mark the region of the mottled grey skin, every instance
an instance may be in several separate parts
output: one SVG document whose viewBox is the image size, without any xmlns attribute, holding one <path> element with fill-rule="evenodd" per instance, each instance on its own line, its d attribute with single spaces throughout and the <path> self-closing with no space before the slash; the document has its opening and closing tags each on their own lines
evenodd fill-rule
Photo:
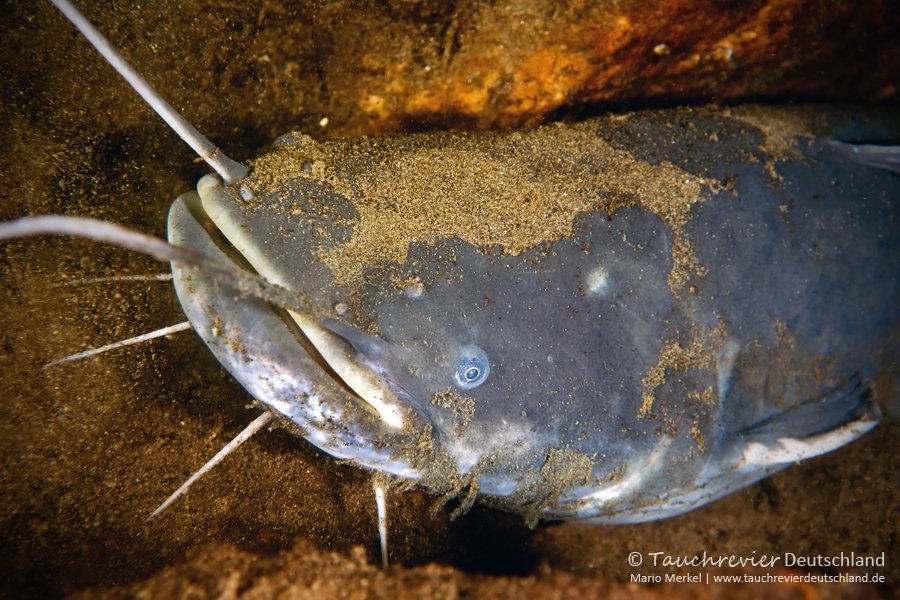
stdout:
<svg viewBox="0 0 900 600">
<path fill-rule="evenodd" d="M 339 339 L 358 366 L 379 374 L 404 405 L 405 428 L 393 429 L 352 392 L 309 358 L 290 319 L 255 300 L 238 299 L 198 273 L 175 270 L 178 293 L 189 319 L 223 364 L 257 399 L 291 421 L 306 438 L 336 456 L 413 480 L 437 493 L 462 493 L 529 518 L 585 518 L 618 524 L 670 517 L 725 495 L 795 462 L 845 444 L 875 426 L 881 415 L 868 382 L 896 352 L 900 303 L 900 175 L 848 159 L 846 150 L 830 144 L 822 110 L 753 111 L 661 111 L 512 134 L 415 136 L 317 145 L 295 137 L 281 141 L 301 157 L 295 175 L 264 173 L 264 159 L 248 181 L 253 199 L 206 177 L 199 186 L 203 206 L 261 275 L 303 294 L 333 316 L 314 319 Z M 584 182 L 572 194 L 585 203 L 573 211 L 570 231 L 539 240 L 511 256 L 505 244 L 481 245 L 450 237 L 407 239 L 405 260 L 375 260 L 345 274 L 338 257 L 359 232 L 361 215 L 378 202 L 372 179 L 398 177 L 394 165 L 443 152 L 457 156 L 484 156 L 546 190 L 563 180 Z M 623 155 L 664 184 L 703 182 L 699 197 L 685 204 L 679 191 L 661 208 L 652 193 L 609 187 Z M 832 110 L 836 132 L 849 141 L 887 141 L 900 132 L 896 113 L 869 120 Z M 194 194 L 175 203 L 170 220 L 170 240 L 209 254 L 221 253 L 187 216 L 202 210 Z M 460 362 L 474 346 L 486 354 L 491 372 L 471 388 L 460 379 Z M 328 172 L 342 173 L 348 180 L 329 180 Z"/>
</svg>

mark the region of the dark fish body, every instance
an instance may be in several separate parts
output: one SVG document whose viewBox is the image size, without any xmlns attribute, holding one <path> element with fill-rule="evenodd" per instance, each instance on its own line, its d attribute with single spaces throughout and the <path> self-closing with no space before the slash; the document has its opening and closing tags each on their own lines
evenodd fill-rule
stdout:
<svg viewBox="0 0 900 600">
<path fill-rule="evenodd" d="M 486 134 L 430 134 L 317 144 L 299 134 L 284 136 L 240 184 L 224 188 L 213 176 L 200 181 L 198 192 L 177 200 L 170 215 L 170 240 L 236 262 L 301 295 L 317 309 L 295 318 L 260 301 L 243 299 L 197 272 L 176 269 L 176 287 L 190 321 L 226 368 L 257 398 L 313 443 L 336 456 L 417 482 L 436 493 L 477 498 L 528 518 L 584 518 L 613 523 L 637 522 L 677 515 L 741 488 L 797 461 L 841 446 L 876 426 L 881 415 L 868 381 L 895 358 L 900 309 L 900 175 L 850 159 L 830 138 L 883 142 L 900 139 L 900 117 L 894 112 L 871 118 L 835 109 L 746 107 L 727 110 L 679 110 L 643 112 L 517 132 Z"/>
</svg>

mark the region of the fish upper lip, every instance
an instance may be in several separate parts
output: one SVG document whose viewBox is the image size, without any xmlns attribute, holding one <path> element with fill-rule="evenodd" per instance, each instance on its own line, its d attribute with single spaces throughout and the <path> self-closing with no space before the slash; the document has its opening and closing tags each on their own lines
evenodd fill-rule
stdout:
<svg viewBox="0 0 900 600">
<path fill-rule="evenodd" d="M 408 425 L 417 431 L 431 422 L 421 405 L 403 387 L 390 384 L 384 374 L 368 364 L 358 346 L 368 337 L 371 347 L 377 346 L 374 336 L 368 336 L 345 323 L 324 316 L 327 311 L 323 309 L 310 313 L 272 308 L 291 332 L 301 348 L 324 372 L 349 394 L 376 411 L 386 425 L 397 431 L 406 430 Z M 267 272 L 273 268 L 256 241 L 240 224 L 240 217 L 233 207 L 241 205 L 233 196 L 239 193 L 234 186 L 223 186 L 220 177 L 211 174 L 201 178 L 197 187 L 202 202 L 192 210 L 192 215 L 204 227 L 214 244 L 237 266 L 290 289 L 276 276 L 274 281 Z M 403 390 L 404 394 L 396 394 L 395 389 Z"/>
</svg>

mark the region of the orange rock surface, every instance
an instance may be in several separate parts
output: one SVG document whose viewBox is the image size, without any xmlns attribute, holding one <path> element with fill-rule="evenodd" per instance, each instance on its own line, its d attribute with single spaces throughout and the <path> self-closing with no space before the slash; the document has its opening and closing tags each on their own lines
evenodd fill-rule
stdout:
<svg viewBox="0 0 900 600">
<path fill-rule="evenodd" d="M 388 21 L 380 14 L 343 22 L 339 38 L 350 42 L 337 44 L 325 64 L 346 63 L 346 52 L 364 55 L 353 78 L 341 79 L 347 68 L 325 68 L 336 81 L 327 88 L 336 90 L 330 99 L 336 122 L 344 123 L 342 134 L 402 131 L 412 122 L 443 123 L 466 128 L 508 127 L 535 124 L 560 107 L 593 103 L 609 105 L 712 101 L 792 97 L 839 100 L 880 101 L 900 98 L 900 46 L 891 33 L 900 30 L 900 10 L 893 2 L 814 2 L 810 0 L 774 0 L 728 3 L 701 0 L 602 2 L 535 0 L 519 0 L 498 5 L 459 2 L 451 14 Z M 375 38 L 378 28 L 381 40 L 367 49 L 359 46 Z M 428 2 L 408 2 L 421 7 Z"/>
</svg>

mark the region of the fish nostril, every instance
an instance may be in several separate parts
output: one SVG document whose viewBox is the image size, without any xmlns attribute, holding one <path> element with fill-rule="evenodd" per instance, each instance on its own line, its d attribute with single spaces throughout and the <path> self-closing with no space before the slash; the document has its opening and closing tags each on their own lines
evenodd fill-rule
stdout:
<svg viewBox="0 0 900 600">
<path fill-rule="evenodd" d="M 488 376 L 490 371 L 489 361 L 483 350 L 476 346 L 466 346 L 460 350 L 454 363 L 454 375 L 453 379 L 456 386 L 465 390 L 473 389 L 484 383 Z"/>
</svg>

